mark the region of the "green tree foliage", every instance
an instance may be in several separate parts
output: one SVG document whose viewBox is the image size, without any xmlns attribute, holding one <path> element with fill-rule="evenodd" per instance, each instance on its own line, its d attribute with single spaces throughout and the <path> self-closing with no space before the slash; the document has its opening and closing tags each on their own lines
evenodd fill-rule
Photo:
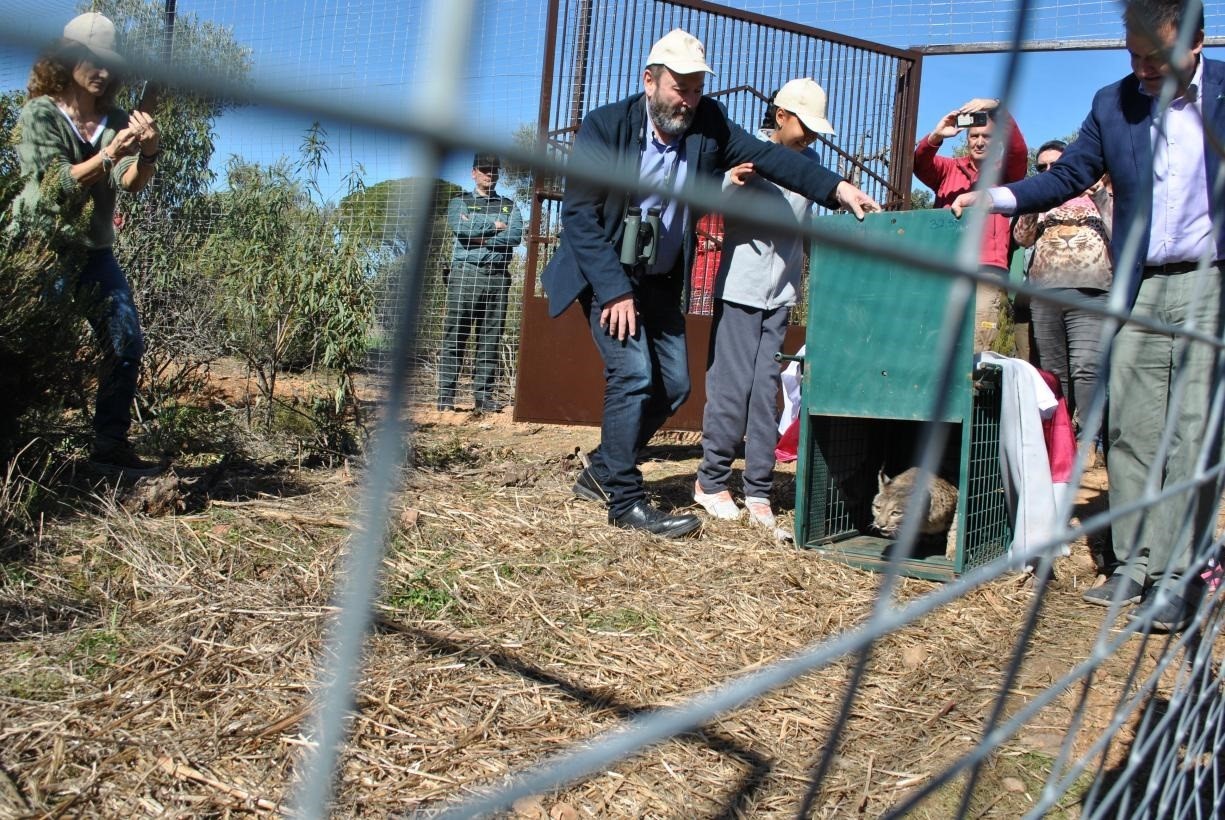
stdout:
<svg viewBox="0 0 1225 820">
<path fill-rule="evenodd" d="M 559 175 L 547 173 L 542 176 L 535 173 L 530 166 L 508 162 L 503 169 L 503 181 L 512 188 L 512 196 L 525 212 L 530 211 L 532 201 L 535 179 L 540 176 L 541 184 L 545 191 L 559 198 L 562 193 L 562 180 Z M 536 126 L 529 124 L 521 124 L 514 134 L 512 139 L 518 147 L 531 151 L 540 151 Z M 547 155 L 555 159 L 561 156 L 561 150 L 554 144 L 547 144 L 545 150 Z"/>
<path fill-rule="evenodd" d="M 910 194 L 910 209 L 914 210 L 921 209 L 929 209 L 933 207 L 934 200 L 934 196 L 933 192 L 925 188 L 913 188 Z"/>
<path fill-rule="evenodd" d="M 394 278 L 408 249 L 408 230 L 422 217 L 414 209 L 419 199 L 420 185 L 433 186 L 433 216 L 430 239 L 431 245 L 424 271 L 419 329 L 421 338 L 437 338 L 445 315 L 446 292 L 445 281 L 452 250 L 451 238 L 446 225 L 446 212 L 450 200 L 464 192 L 461 187 L 441 179 L 401 178 L 386 181 L 367 187 L 356 187 L 340 203 L 341 223 L 347 233 L 366 243 L 369 251 L 371 284 L 376 293 L 397 293 Z M 393 315 L 380 315 L 376 323 L 378 336 L 385 338 L 393 323 Z"/>
<path fill-rule="evenodd" d="M 25 91 L 14 90 L 0 93 L 0 180 L 8 181 L 6 185 L 0 187 L 8 188 L 3 192 L 4 198 L 0 200 L 0 209 L 7 206 L 9 197 L 15 196 L 19 171 L 19 165 L 15 145 L 14 132 L 21 109 L 25 102 Z"/>
<path fill-rule="evenodd" d="M 351 376 L 363 363 L 373 310 L 368 230 L 347 230 L 342 210 L 315 203 L 308 193 L 326 150 L 322 128 L 312 127 L 302 162 L 295 166 L 283 159 L 267 167 L 232 157 L 227 166 L 228 190 L 214 197 L 216 212 L 213 228 L 202 247 L 197 263 L 201 275 L 215 282 L 223 312 L 229 351 L 247 361 L 266 400 L 270 421 L 278 374 L 286 365 L 303 366 L 314 363 L 337 370 L 341 379 L 334 400 L 338 412 L 352 395 Z M 300 181 L 296 173 L 305 171 L 306 181 Z"/>
<path fill-rule="evenodd" d="M 400 256 L 406 251 L 409 229 L 419 217 L 412 205 L 419 199 L 420 185 L 435 185 L 433 231 L 435 240 L 441 239 L 444 234 L 446 209 L 451 199 L 462 194 L 464 189 L 448 181 L 416 178 L 399 178 L 384 181 L 370 186 L 356 186 L 340 201 L 340 211 L 351 230 L 362 231 L 373 244 L 395 256 Z M 434 251 L 435 255 L 449 257 L 450 248 L 436 240 Z"/>
<path fill-rule="evenodd" d="M 228 189 L 217 193 L 209 166 L 214 150 L 214 123 L 231 101 L 186 94 L 172 87 L 163 90 L 154 114 L 162 134 L 162 151 L 153 183 L 137 196 L 119 196 L 116 252 L 135 290 L 146 334 L 146 376 L 142 399 L 155 387 L 154 411 L 174 409 L 171 400 L 197 386 L 201 369 L 218 354 L 233 353 L 249 362 L 272 415 L 277 373 L 286 365 L 318 364 L 339 374 L 333 400 L 299 415 L 315 426 L 316 438 L 328 439 L 353 402 L 352 374 L 364 363 L 373 310 L 372 279 L 385 241 L 367 215 L 350 213 L 322 201 L 316 179 L 327 163 L 326 134 L 317 126 L 306 132 L 301 159 L 265 167 L 234 158 L 227 168 Z M 9 384 L 36 386 L 52 413 L 70 393 L 63 385 L 84 383 L 79 373 L 61 364 L 79 360 L 85 325 L 72 318 L 82 313 L 80 302 L 56 296 L 74 293 L 66 274 L 77 268 L 68 252 L 71 225 L 47 225 L 36 236 L 2 232 L 0 294 L 7 308 L 0 320 L 0 388 L 11 394 Z M 174 63 L 240 82 L 250 68 L 250 51 L 236 43 L 229 31 L 181 14 L 174 30 Z M 110 16 L 120 29 L 122 48 L 139 62 L 160 52 L 164 30 L 161 0 L 100 0 L 89 6 Z M 10 91 L 0 102 L 0 204 L 7 202 L 20 180 L 10 141 L 23 94 Z M 130 77 L 117 102 L 122 109 L 134 107 L 141 77 Z M 14 398 L 5 408 L 0 428 L 11 429 L 26 406 Z M 354 193 L 363 189 L 359 173 L 349 176 Z M 65 341 L 48 338 L 49 331 L 66 331 Z"/>
</svg>

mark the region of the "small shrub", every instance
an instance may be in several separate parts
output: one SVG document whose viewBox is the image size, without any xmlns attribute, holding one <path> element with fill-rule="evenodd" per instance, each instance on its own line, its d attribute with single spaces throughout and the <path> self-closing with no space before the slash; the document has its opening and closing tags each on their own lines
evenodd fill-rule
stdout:
<svg viewBox="0 0 1225 820">
<path fill-rule="evenodd" d="M 296 398 L 289 401 L 275 400 L 270 421 L 264 428 L 264 434 L 282 441 L 281 451 L 288 447 L 297 451 L 300 460 L 332 467 L 346 457 L 356 454 L 359 449 L 360 429 L 351 407 L 345 406 L 338 411 L 330 398 L 318 397 L 306 400 Z"/>
<path fill-rule="evenodd" d="M 395 585 L 386 597 L 387 606 L 398 610 L 411 611 L 428 618 L 437 616 L 454 601 L 454 597 L 445 585 L 432 581 L 424 570 L 420 570 Z"/>
<path fill-rule="evenodd" d="M 0 478 L 0 560 L 7 553 L 8 549 L 20 536 L 31 528 L 35 517 L 35 511 L 40 490 L 40 483 L 22 472 L 19 465 L 20 460 L 17 455 L 7 461 L 5 473 Z"/>
<path fill-rule="evenodd" d="M 16 224 L 9 204 L 16 182 L 0 180 L 0 291 L 0 395 L 0 460 L 6 461 L 31 440 L 63 423 L 63 407 L 73 404 L 84 405 L 83 387 L 90 382 L 96 358 L 86 325 L 80 320 L 83 304 L 75 292 L 82 251 L 74 241 L 89 217 L 89 206 L 68 202 L 53 204 L 23 218 L 21 225 Z M 48 178 L 56 177 L 56 169 L 49 170 Z"/>
<path fill-rule="evenodd" d="M 1017 329 L 1012 310 L 1011 303 L 1003 299 L 998 314 L 997 323 L 998 331 L 996 337 L 991 346 L 992 351 L 1007 356 L 1015 356 L 1017 351 L 1015 334 Z"/>
<path fill-rule="evenodd" d="M 203 244 L 200 261 L 202 269 L 216 284 L 231 351 L 249 364 L 265 401 L 265 424 L 272 425 L 278 375 L 286 368 L 319 365 L 339 374 L 333 402 L 338 413 L 354 398 L 351 375 L 365 363 L 367 337 L 373 325 L 374 298 L 370 283 L 368 232 L 344 230 L 339 210 L 317 205 L 310 195 L 311 183 L 325 152 L 320 128 L 309 131 L 303 161 L 295 170 L 285 159 L 266 167 L 234 159 L 227 168 L 229 190 L 217 198 L 221 210 L 213 233 Z M 308 184 L 300 183 L 296 173 L 306 171 Z"/>
<path fill-rule="evenodd" d="M 232 452 L 240 448 L 240 437 L 233 413 L 226 410 L 220 410 L 188 404 L 171 404 L 161 408 L 160 412 L 149 419 L 144 437 L 145 444 L 151 451 L 170 454 Z"/>
</svg>

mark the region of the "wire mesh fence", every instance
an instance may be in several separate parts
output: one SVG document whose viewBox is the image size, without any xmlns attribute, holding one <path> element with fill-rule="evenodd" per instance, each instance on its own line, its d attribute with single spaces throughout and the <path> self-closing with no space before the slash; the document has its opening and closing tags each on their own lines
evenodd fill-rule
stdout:
<svg viewBox="0 0 1225 820">
<path fill-rule="evenodd" d="M 167 31 L 166 5 L 119 1 L 94 5 L 123 21 L 140 69 L 168 83 L 166 142 L 180 153 L 146 203 L 122 212 L 118 244 L 143 288 L 143 309 L 161 308 L 150 328 L 151 354 L 170 372 L 220 351 L 217 281 L 262 275 L 252 296 L 281 335 L 249 358 L 268 372 L 331 362 L 321 329 L 347 310 L 367 311 L 375 320 L 359 329 L 384 374 L 384 406 L 397 410 L 410 400 L 493 408 L 507 401 L 514 381 L 523 298 L 534 296 L 537 261 L 514 233 L 536 206 L 540 245 L 557 242 L 562 179 L 632 191 L 640 180 L 565 159 L 566 127 L 539 134 L 540 66 L 548 64 L 549 3 L 229 2 L 189 0 L 175 4 L 175 60 L 160 64 L 152 47 Z M 1028 799 L 1027 817 L 1065 810 L 1073 793 L 1082 817 L 1215 817 L 1225 799 L 1221 786 L 1220 548 L 1221 300 L 1215 241 L 1219 211 L 1195 260 L 1152 255 L 1149 212 L 1115 207 L 1113 230 L 1124 235 L 1108 299 L 1045 289 L 1038 280 L 1007 286 L 1035 303 L 1095 319 L 1097 383 L 1083 396 L 1066 380 L 1083 430 L 1104 429 L 1112 482 L 1110 510 L 1072 521 L 1072 497 L 1095 446 L 1092 433 L 1082 435 L 1042 525 L 1023 547 L 949 564 L 948 584 L 912 601 L 894 598 L 905 566 L 920 544 L 919 518 L 910 515 L 889 548 L 869 616 L 810 645 L 773 654 L 751 669 L 727 669 L 704 690 L 624 721 L 579 746 L 535 750 L 542 763 L 493 783 L 465 782 L 418 810 L 442 816 L 481 816 L 619 765 L 656 743 L 702 731 L 737 709 L 839 663 L 848 671 L 809 777 L 793 789 L 796 815 L 820 814 L 851 715 L 873 709 L 868 669 L 883 641 L 999 578 L 1030 569 L 1035 587 L 1021 628 L 973 736 L 955 760 L 904 787 L 882 816 L 983 814 L 976 785 L 991 757 L 1055 702 L 1069 706 L 1044 783 Z M 309 752 L 301 758 L 295 809 L 305 816 L 325 816 L 374 599 L 388 516 L 408 437 L 399 412 L 384 412 L 373 444 L 331 641 L 320 657 L 319 699 Z M 745 2 L 736 11 L 783 18 L 793 25 L 852 28 L 895 50 L 923 44 L 1119 38 L 1121 5 L 1102 2 L 916 4 L 854 1 L 833 3 Z M 801 230 L 814 247 L 833 249 L 863 265 L 884 264 L 948 289 L 937 305 L 930 345 L 910 352 L 935 373 L 911 423 L 946 420 L 966 374 L 958 361 L 976 285 L 994 281 L 977 263 L 987 216 L 971 209 L 944 250 L 859 236 L 820 218 Z M 1046 688 L 1019 695 L 1014 685 L 1052 608 L 1048 573 L 1060 548 L 1081 535 L 1111 533 L 1124 580 L 1146 590 L 1124 627 L 1115 624 L 1134 596 L 1118 581 L 1087 656 L 1053 673 Z M 669 14 L 719 11 L 703 3 L 644 3 L 580 3 L 574 10 L 611 22 L 607 42 L 587 42 L 562 61 L 585 72 L 554 105 L 577 117 L 636 90 L 646 47 L 678 21 Z M 849 108 L 867 113 L 825 161 L 858 153 L 866 172 L 889 181 L 913 134 L 867 121 L 897 104 Z M 74 9 L 8 1 L 0 30 L 15 48 L 0 61 L 0 74 L 19 78 L 54 25 L 23 21 L 68 19 Z M 1110 708 L 1109 728 L 1087 741 L 1078 731 L 1098 674 L 1107 664 L 1125 666 L 1128 685 Z M 780 229 L 767 215 L 723 199 L 716 180 L 673 194 L 689 206 L 765 231 Z M 949 424 L 907 431 L 900 459 L 936 476 L 948 458 Z M 728 97 L 731 119 L 751 130 L 763 91 L 803 69 L 802 61 L 770 68 Z M 1192 123 L 1206 134 L 1209 197 L 1220 198 L 1218 98 L 1206 93 Z M 763 42 L 715 34 L 721 67 L 752 72 Z M 1121 769 L 1103 777 L 1114 734 L 1126 723 L 1137 728 Z M 899 71 L 869 64 L 830 69 L 829 84 Z M 1088 134 L 1105 157 L 1116 178 L 1136 152 L 1110 153 L 1111 134 Z M 1172 168 L 1164 125 L 1149 131 L 1142 133 L 1161 168 Z M 315 304 L 301 301 L 320 281 L 357 283 Z M 867 131 L 889 130 L 891 154 L 864 150 Z M 1171 80 L 1155 93 L 1158 121 L 1179 92 Z M 709 282 L 719 264 L 699 258 L 693 281 Z M 997 94 L 1006 110 L 1018 89 L 1014 72 Z M 480 155 L 498 156 L 500 194 L 489 191 L 491 162 Z M 831 343 L 870 348 L 882 340 L 835 337 Z M 915 304 L 897 299 L 879 313 L 911 311 Z M 974 450 L 976 476 L 995 454 Z M 1008 436 L 1002 416 L 988 421 L 1000 439 Z M 980 188 L 999 181 L 989 161 Z M 1152 183 L 1152 152 L 1139 175 Z M 1205 66 L 1204 89 L 1221 81 Z M 1218 10 L 1208 9 L 1208 31 L 1217 28 Z M 664 806 L 659 815 L 681 816 L 684 808 Z M 457 366 L 469 341 L 468 371 Z M 1175 57 L 1194 33 L 1185 27 Z M 1146 189 L 1134 179 L 1116 190 Z"/>
</svg>

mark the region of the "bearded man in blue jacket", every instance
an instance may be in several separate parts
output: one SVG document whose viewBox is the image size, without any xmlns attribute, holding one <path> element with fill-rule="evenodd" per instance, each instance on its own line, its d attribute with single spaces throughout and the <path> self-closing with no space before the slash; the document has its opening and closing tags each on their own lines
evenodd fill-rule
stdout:
<svg viewBox="0 0 1225 820">
<path fill-rule="evenodd" d="M 1046 172 L 988 192 L 994 213 L 1030 213 L 1046 210 L 1085 190 L 1108 172 L 1114 191 L 1112 250 L 1115 261 L 1114 288 L 1125 288 L 1133 317 L 1220 337 L 1222 306 L 1221 273 L 1225 255 L 1225 238 L 1212 222 L 1221 205 L 1219 141 L 1225 133 L 1225 64 L 1202 57 L 1204 16 L 1200 0 L 1130 0 L 1123 15 L 1133 74 L 1098 91 L 1077 138 Z M 1201 466 L 1210 471 L 1219 459 L 1219 425 L 1210 429 L 1211 406 L 1219 386 L 1220 351 L 1208 344 L 1128 322 L 1119 331 L 1111 347 L 1107 448 L 1110 506 L 1118 511 L 1146 499 L 1149 471 L 1156 471 L 1158 491 L 1195 478 Z M 1173 633 L 1187 627 L 1203 595 L 1197 572 L 1206 561 L 1194 557 L 1211 545 L 1219 482 L 1208 481 L 1139 510 L 1117 516 L 1111 526 L 1117 568 L 1104 585 L 1085 591 L 1084 600 L 1098 605 L 1146 603 L 1137 623 Z M 1176 47 L 1184 19 L 1194 21 L 1194 31 L 1187 50 Z M 955 214 L 980 200 L 974 193 L 961 196 L 952 206 Z M 1170 435 L 1162 464 L 1156 464 L 1167 427 Z M 1179 400 L 1174 388 L 1180 369 L 1186 385 Z M 1122 268 L 1131 253 L 1135 264 Z M 1138 250 L 1127 249 L 1138 238 Z"/>
<path fill-rule="evenodd" d="M 554 318 L 576 302 L 588 318 L 594 340 L 605 365 L 605 390 L 600 442 L 574 488 L 576 495 L 607 504 L 609 524 L 666 537 L 681 537 L 700 526 L 696 515 L 666 513 L 648 503 L 637 462 L 640 449 L 689 396 L 684 310 L 688 295 L 686 273 L 692 265 L 696 217 L 685 204 L 667 196 L 700 177 L 710 178 L 733 166 L 751 163 L 754 171 L 829 208 L 846 207 L 861 219 L 864 212 L 881 210 L 871 197 L 811 159 L 755 137 L 728 120 L 725 109 L 703 94 L 705 74 L 713 74 L 700 41 L 678 28 L 654 43 L 643 73 L 644 92 L 594 110 L 585 117 L 575 140 L 573 161 L 587 168 L 616 169 L 624 178 L 641 180 L 645 192 L 631 195 L 571 177 L 564 193 L 561 244 L 541 276 Z M 625 226 L 631 208 L 638 208 L 645 222 L 654 207 L 659 209 L 658 230 L 652 235 L 654 255 L 622 263 Z M 633 258 L 636 236 L 631 236 L 628 256 Z"/>
</svg>

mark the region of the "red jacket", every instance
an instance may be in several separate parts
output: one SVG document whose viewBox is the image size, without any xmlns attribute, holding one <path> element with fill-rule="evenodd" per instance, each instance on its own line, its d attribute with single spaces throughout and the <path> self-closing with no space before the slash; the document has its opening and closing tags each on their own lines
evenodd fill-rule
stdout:
<svg viewBox="0 0 1225 820">
<path fill-rule="evenodd" d="M 971 191 L 978 179 L 978 174 L 968 157 L 949 158 L 938 155 L 939 147 L 931 145 L 926 135 L 917 144 L 914 157 L 914 175 L 935 192 L 935 207 L 949 207 L 958 195 Z M 981 264 L 1005 269 L 1009 268 L 1010 230 L 1010 218 L 1004 215 L 992 214 L 987 217 L 980 257 Z M 1025 178 L 1028 164 L 1027 146 L 1019 129 L 1010 117 L 1004 117 L 996 125 L 1009 135 L 1005 151 L 1003 172 L 997 184 L 1005 184 Z"/>
</svg>

